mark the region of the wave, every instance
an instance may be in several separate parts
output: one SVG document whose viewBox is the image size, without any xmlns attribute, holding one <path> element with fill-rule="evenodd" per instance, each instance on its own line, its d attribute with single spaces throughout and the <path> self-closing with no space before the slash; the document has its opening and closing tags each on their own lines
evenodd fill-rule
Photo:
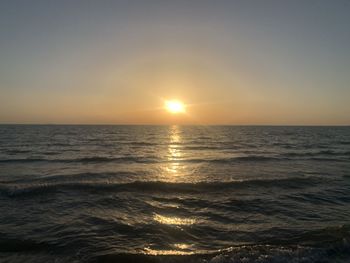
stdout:
<svg viewBox="0 0 350 263">
<path fill-rule="evenodd" d="M 276 157 L 272 156 L 253 155 L 250 155 L 246 156 L 239 156 L 231 158 L 213 159 L 208 161 L 215 163 L 228 163 L 246 161 L 274 161 L 287 160 L 287 158 Z"/>
<path fill-rule="evenodd" d="M 307 158 L 302 158 L 306 156 L 296 155 L 292 155 L 288 156 L 282 155 L 273 156 L 253 155 L 249 155 L 247 156 L 239 156 L 230 158 L 200 159 L 177 160 L 177 162 L 199 163 L 228 164 L 241 163 L 248 162 L 246 163 L 253 162 L 270 162 L 277 161 L 275 162 L 288 161 L 323 161 L 346 162 L 350 160 L 349 158 L 339 158 L 339 155 L 335 158 L 323 157 L 316 157 L 310 156 Z M 301 157 L 301 158 L 297 158 L 297 157 Z"/>
<path fill-rule="evenodd" d="M 322 263 L 334 262 L 341 263 L 348 263 L 350 258 L 347 252 L 342 249 L 340 252 L 336 252 L 331 249 L 318 249 L 305 247 L 295 246 L 282 247 L 278 246 L 243 246 L 239 248 L 233 248 L 231 252 L 206 254 L 184 255 L 157 255 L 157 256 L 138 254 L 114 254 L 98 256 L 88 261 L 91 262 L 102 262 L 106 263 L 113 262 L 153 263 L 181 263 L 185 262 L 192 263 L 255 263 L 277 263 L 294 262 L 313 263 L 317 262 Z"/>
<path fill-rule="evenodd" d="M 0 163 L 23 163 L 36 162 L 40 162 L 45 161 L 45 159 L 39 158 L 21 158 L 17 159 L 18 158 L 14 159 L 2 159 L 1 158 Z"/>
<path fill-rule="evenodd" d="M 87 163 L 85 164 L 94 163 L 107 163 L 111 162 L 116 163 L 156 163 L 173 162 L 168 160 L 164 160 L 154 157 L 135 157 L 131 156 L 119 157 L 103 157 L 95 156 L 93 157 L 86 157 L 70 159 L 58 159 L 36 158 L 28 158 L 4 159 L 0 160 L 0 163 L 39 163 L 43 162 L 54 163 Z M 229 163 L 245 161 L 261 161 L 282 160 L 282 158 L 269 157 L 259 156 L 243 156 L 241 157 L 228 158 L 212 159 L 182 159 L 176 160 L 176 162 L 191 163 L 204 163 L 202 162 L 211 163 Z"/>
<path fill-rule="evenodd" d="M 119 163 L 128 162 L 136 162 L 147 163 L 154 162 L 154 158 L 134 157 L 130 156 L 120 157 L 105 157 L 95 156 L 93 157 L 87 157 L 68 159 L 58 159 L 36 158 L 28 158 L 8 159 L 4 159 L 0 160 L 0 163 L 22 163 L 41 162 L 66 163 L 102 163 L 115 162 Z"/>
<path fill-rule="evenodd" d="M 12 155 L 17 154 L 29 153 L 33 150 L 29 150 L 15 149 L 12 149 L 4 151 L 8 154 Z"/>
<path fill-rule="evenodd" d="M 24 163 L 39 162 L 76 163 L 106 163 L 110 162 L 121 163 L 127 162 L 146 163 L 153 163 L 170 162 L 167 160 L 162 160 L 155 157 L 135 157 L 131 156 L 117 157 L 106 157 L 95 156 L 91 157 L 87 157 L 67 159 L 58 159 L 36 158 L 26 158 L 4 159 L 0 160 L 0 163 Z M 286 158 L 271 157 L 261 156 L 250 156 L 241 156 L 230 158 L 206 159 L 180 159 L 176 162 L 200 163 L 204 162 L 213 163 L 229 163 L 243 161 L 260 161 L 281 160 Z"/>
<path fill-rule="evenodd" d="M 346 224 L 345 225 L 333 226 L 313 230 L 301 231 L 297 235 L 293 230 L 283 229 L 288 233 L 283 239 L 271 237 L 271 232 L 276 232 L 276 229 L 266 229 L 270 236 L 269 240 L 261 240 L 254 243 L 237 245 L 223 249 L 196 249 L 192 248 L 188 249 L 177 248 L 172 250 L 166 249 L 153 249 L 148 247 L 141 249 L 134 253 L 112 253 L 106 248 L 104 252 L 85 247 L 86 253 L 82 254 L 80 259 L 84 262 L 183 262 L 232 263 L 269 262 L 302 262 L 306 263 L 311 262 L 349 262 L 350 258 L 350 225 Z M 80 250 L 84 246 L 81 241 L 64 243 L 64 241 L 51 243 L 39 239 L 37 240 L 10 237 L 4 233 L 0 233 L 0 253 L 7 253 L 8 256 L 15 252 L 18 257 L 22 253 L 34 253 L 39 256 L 37 253 L 50 251 L 60 254 L 64 251 L 73 251 Z M 93 218 L 92 224 L 103 224 L 99 218 Z M 72 262 L 63 260 L 58 262 Z M 129 250 L 126 246 L 124 250 Z M 37 260 L 36 262 L 46 262 Z M 109 244 L 103 243 L 105 246 Z"/>
<path fill-rule="evenodd" d="M 154 158 L 136 157 L 129 156 L 119 157 L 101 157 L 95 156 L 97 157 L 86 157 L 69 160 L 61 160 L 59 161 L 68 162 L 74 162 L 87 163 L 91 163 L 118 162 L 135 162 L 148 163 L 154 161 Z"/>
<path fill-rule="evenodd" d="M 149 192 L 186 193 L 221 192 L 236 188 L 260 187 L 271 187 L 287 189 L 294 188 L 302 188 L 314 185 L 319 183 L 324 179 L 313 177 L 298 177 L 284 178 L 266 179 L 244 180 L 221 182 L 216 182 L 176 183 L 161 181 L 137 181 L 120 183 L 116 182 L 109 178 L 95 178 L 91 177 L 75 179 L 73 175 L 70 180 L 56 178 L 58 180 L 48 179 L 38 179 L 30 181 L 4 182 L 0 183 L 0 194 L 13 197 L 30 194 L 43 194 L 66 190 L 85 191 L 99 191 L 104 192 L 108 191 L 123 192 Z"/>
<path fill-rule="evenodd" d="M 184 159 L 179 159 L 175 162 L 190 163 L 210 163 L 229 164 L 243 162 L 259 162 L 280 161 L 303 160 L 328 161 L 349 161 L 350 152 L 335 152 L 327 150 L 314 153 L 308 152 L 294 153 L 296 152 L 285 153 L 273 156 L 261 155 L 251 155 L 222 158 L 206 158 L 200 159 L 196 158 Z M 116 157 L 94 156 L 89 157 L 83 157 L 67 159 L 30 158 L 0 159 L 0 163 L 39 163 L 43 162 L 52 163 L 83 163 L 85 164 L 104 163 L 165 163 L 173 161 L 160 158 L 156 156 L 126 156 Z"/>
<path fill-rule="evenodd" d="M 312 230 L 301 234 L 301 235 L 290 238 L 288 242 L 293 242 L 298 244 L 323 246 L 336 243 L 342 243 L 350 247 L 350 225 L 347 224 L 333 227 L 332 226 L 320 229 Z M 350 249 L 348 252 L 350 253 Z"/>
<path fill-rule="evenodd" d="M 302 262 L 306 263 L 317 262 L 339 262 L 344 263 L 350 260 L 350 225 L 343 225 L 336 227 L 330 227 L 311 231 L 307 231 L 298 236 L 284 240 L 272 240 L 261 243 L 240 245 L 218 250 L 158 250 L 147 248 L 142 252 L 133 254 L 131 253 L 109 254 L 96 256 L 89 261 L 93 262 L 147 262 L 151 263 L 156 262 L 191 262 L 195 263 L 199 262 L 216 263 L 251 263 L 256 262 L 267 263 Z"/>
<path fill-rule="evenodd" d="M 214 263 L 253 263 L 257 262 L 264 263 L 275 263 L 294 262 L 313 263 L 318 262 L 322 263 L 333 262 L 344 263 L 350 261 L 350 247 L 346 240 L 338 240 L 334 243 L 321 246 L 285 245 L 257 244 L 250 244 L 231 247 L 227 249 L 212 251 L 204 251 L 190 252 L 174 250 L 152 250 L 148 249 L 143 253 L 130 253 L 110 254 L 95 256 L 88 261 L 93 262 L 125 262 L 166 263 L 170 262 L 173 263 L 184 262 L 195 263 L 199 262 Z"/>
<path fill-rule="evenodd" d="M 317 156 L 350 156 L 350 151 L 344 151 L 338 152 L 340 151 L 326 150 L 320 150 L 322 151 L 310 152 L 290 152 L 282 154 L 282 156 L 296 157 L 300 157 Z"/>
</svg>

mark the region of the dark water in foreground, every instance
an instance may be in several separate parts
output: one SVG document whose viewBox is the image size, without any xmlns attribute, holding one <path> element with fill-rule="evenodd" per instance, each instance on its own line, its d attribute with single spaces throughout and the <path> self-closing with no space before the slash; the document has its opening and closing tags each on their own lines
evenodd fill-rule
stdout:
<svg viewBox="0 0 350 263">
<path fill-rule="evenodd" d="M 350 262 L 350 127 L 244 127 L 138 126 L 4 126 L 0 127 L 0 262 L 226 262 Z"/>
</svg>

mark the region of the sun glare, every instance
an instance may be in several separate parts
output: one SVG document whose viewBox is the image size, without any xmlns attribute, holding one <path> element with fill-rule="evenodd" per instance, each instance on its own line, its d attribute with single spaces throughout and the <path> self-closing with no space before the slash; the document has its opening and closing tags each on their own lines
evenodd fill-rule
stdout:
<svg viewBox="0 0 350 263">
<path fill-rule="evenodd" d="M 170 100 L 165 102 L 165 106 L 166 110 L 170 112 L 171 113 L 175 114 L 177 113 L 181 113 L 185 112 L 185 106 L 182 102 L 174 100 Z"/>
</svg>

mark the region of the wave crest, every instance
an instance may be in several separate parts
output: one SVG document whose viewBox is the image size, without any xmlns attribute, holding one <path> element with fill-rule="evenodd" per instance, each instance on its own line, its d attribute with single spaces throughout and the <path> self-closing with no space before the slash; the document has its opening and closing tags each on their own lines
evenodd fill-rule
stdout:
<svg viewBox="0 0 350 263">
<path fill-rule="evenodd" d="M 80 177 L 79 180 L 73 180 L 60 179 L 58 176 L 55 180 L 49 179 L 38 179 L 21 183 L 21 181 L 11 182 L 4 182 L 0 183 L 0 194 L 12 197 L 19 196 L 25 194 L 46 194 L 52 192 L 67 190 L 93 191 L 138 192 L 168 192 L 191 193 L 197 193 L 223 191 L 229 190 L 235 188 L 260 187 L 272 187 L 288 189 L 289 188 L 298 188 L 317 184 L 323 179 L 312 177 L 298 177 L 282 178 L 264 179 L 242 180 L 223 182 L 197 182 L 193 183 L 181 182 L 177 183 L 162 181 L 137 181 L 121 183 L 108 179 L 102 180 L 97 177 L 93 178 L 89 173 L 89 178 Z"/>
</svg>

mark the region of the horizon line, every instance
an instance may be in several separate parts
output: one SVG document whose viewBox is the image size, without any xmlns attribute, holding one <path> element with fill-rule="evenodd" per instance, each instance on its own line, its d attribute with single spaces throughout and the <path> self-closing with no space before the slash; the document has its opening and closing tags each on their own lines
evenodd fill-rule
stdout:
<svg viewBox="0 0 350 263">
<path fill-rule="evenodd" d="M 138 123 L 140 124 L 134 123 L 130 124 L 124 123 L 95 123 L 97 124 L 91 123 L 0 123 L 0 126 L 22 125 L 33 126 L 250 126 L 255 127 L 259 126 L 264 127 L 262 126 L 277 127 L 285 126 L 296 127 L 349 127 L 350 124 L 150 124 L 144 123 L 146 124 Z"/>
</svg>

